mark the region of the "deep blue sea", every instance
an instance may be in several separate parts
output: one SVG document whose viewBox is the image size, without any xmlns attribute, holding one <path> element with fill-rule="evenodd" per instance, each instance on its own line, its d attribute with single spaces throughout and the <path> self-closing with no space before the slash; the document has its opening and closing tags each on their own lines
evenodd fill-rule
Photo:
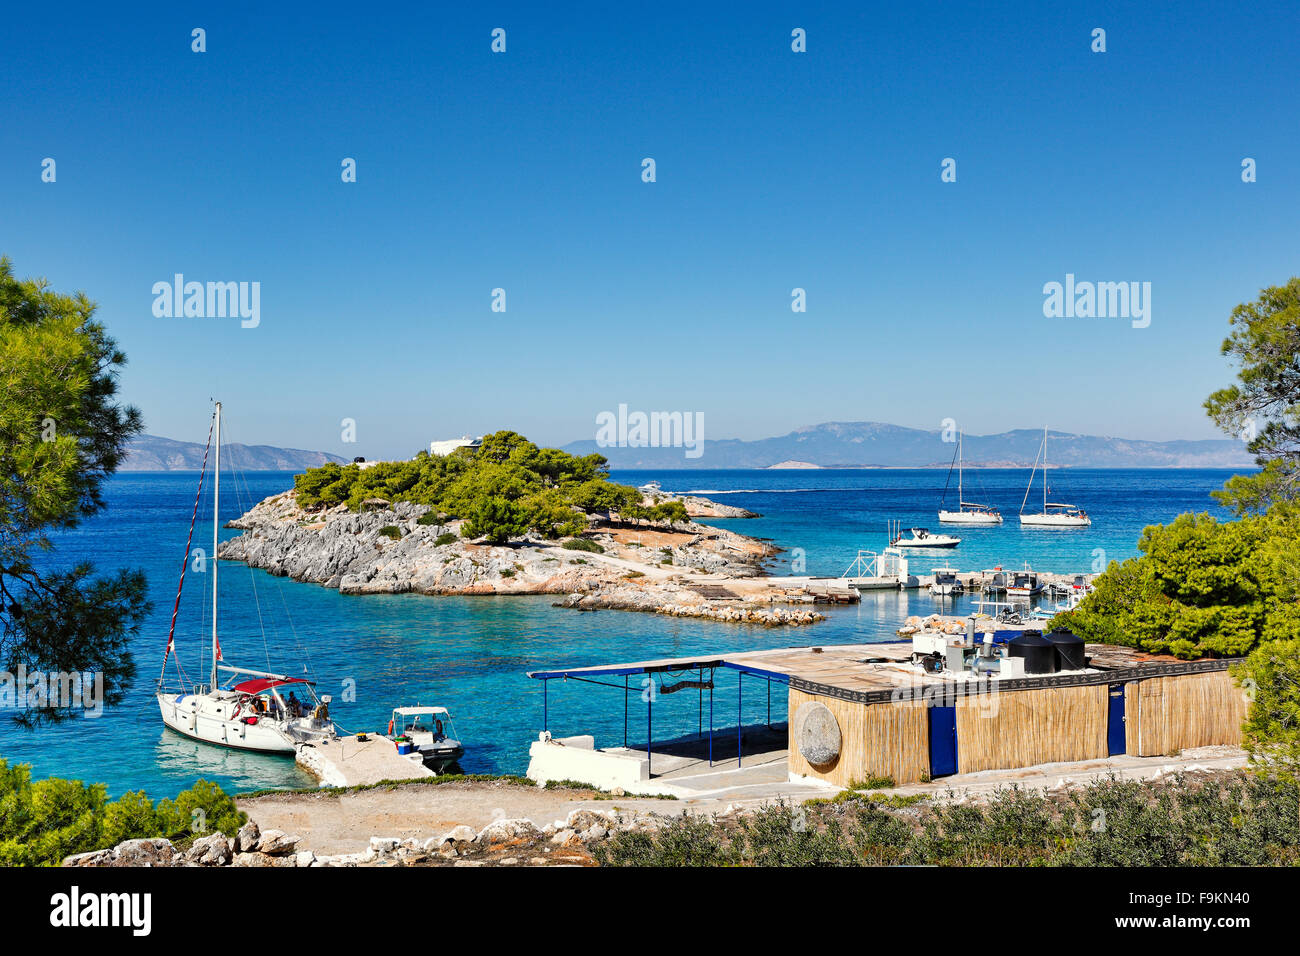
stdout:
<svg viewBox="0 0 1300 956">
<path fill-rule="evenodd" d="M 529 670 L 741 649 L 888 640 L 907 615 L 965 607 L 918 592 L 880 592 L 851 607 L 826 609 L 830 619 L 807 629 L 770 629 L 614 611 L 585 613 L 551 607 L 551 597 L 348 596 L 223 562 L 219 575 L 222 644 L 228 663 L 314 676 L 322 693 L 333 693 L 335 721 L 348 730 L 382 731 L 392 705 L 418 702 L 448 706 L 468 751 L 461 767 L 468 772 L 524 772 L 528 745 L 542 726 L 542 686 L 524 675 Z M 61 566 L 89 560 L 102 570 L 136 566 L 147 573 L 155 609 L 133 645 L 139 673 L 126 703 L 100 716 L 27 732 L 0 718 L 0 757 L 32 764 L 34 774 L 106 782 L 112 795 L 142 788 L 155 797 L 170 796 L 204 776 L 233 791 L 314 784 L 290 759 L 249 755 L 192 742 L 162 728 L 154 696 L 197 480 L 197 473 L 128 473 L 107 482 L 105 511 L 72 532 L 59 534 L 49 560 Z M 769 471 L 620 472 L 613 478 L 633 485 L 657 478 L 668 491 L 695 491 L 762 513 L 762 518 L 716 522 L 787 548 L 771 565 L 772 573 L 788 573 L 800 557 L 808 574 L 839 575 L 861 548 L 879 550 L 886 544 L 886 521 L 937 528 L 937 509 L 947 475 L 944 470 L 811 470 Z M 912 559 L 913 572 L 948 563 L 964 570 L 1024 564 L 1046 571 L 1089 571 L 1100 562 L 1133 556 L 1143 527 L 1191 510 L 1221 513 L 1209 496 L 1231 473 L 1217 470 L 1072 470 L 1053 474 L 1053 498 L 1084 506 L 1095 522 L 1090 529 L 1022 531 L 1016 519 L 1028 475 L 1023 469 L 968 471 L 967 498 L 999 506 L 1007 520 L 1000 528 L 946 530 L 964 539 L 955 551 Z M 549 697 L 550 729 L 556 734 L 595 732 L 598 745 L 620 743 L 625 722 L 621 689 L 552 680 Z M 189 674 L 201 673 L 200 655 L 207 650 L 208 579 L 192 572 L 187 579 L 177 629 L 177 650 Z M 234 518 L 262 498 L 290 487 L 291 473 L 254 472 L 222 479 L 222 521 Z M 695 732 L 699 718 L 697 694 L 658 696 L 654 711 L 654 738 Z M 737 716 L 736 677 L 720 671 L 714 701 L 716 726 L 735 728 Z M 750 677 L 742 691 L 746 724 L 767 720 L 766 686 Z M 632 741 L 645 740 L 645 710 L 635 685 L 628 728 Z M 210 504 L 204 502 L 193 546 L 211 548 Z M 784 688 L 772 692 L 772 720 L 784 719 Z M 344 686 L 355 686 L 355 701 L 343 702 Z"/>
</svg>

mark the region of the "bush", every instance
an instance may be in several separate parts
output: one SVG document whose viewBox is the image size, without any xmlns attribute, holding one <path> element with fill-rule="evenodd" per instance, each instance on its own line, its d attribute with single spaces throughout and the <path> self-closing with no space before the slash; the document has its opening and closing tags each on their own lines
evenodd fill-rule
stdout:
<svg viewBox="0 0 1300 956">
<path fill-rule="evenodd" d="M 458 536 L 454 533 L 448 532 L 444 532 L 437 536 L 434 543 L 438 547 L 445 546 L 454 543 L 458 540 Z"/>
<path fill-rule="evenodd" d="M 621 832 L 592 852 L 601 865 L 638 866 L 744 865 L 767 866 L 845 865 L 1217 866 L 1295 865 L 1300 862 L 1300 793 L 1295 782 L 1236 773 L 1219 779 L 1193 780 L 1181 775 L 1161 782 L 1103 779 L 1059 797 L 1012 788 L 997 792 L 986 803 L 917 805 L 870 800 L 814 801 L 799 807 L 769 804 L 731 825 L 689 816 L 677 817 L 656 833 Z"/>
<path fill-rule="evenodd" d="M 575 456 L 556 449 L 542 449 L 515 432 L 501 431 L 485 436 L 478 448 L 462 448 L 447 456 L 435 456 L 423 451 L 410 461 L 377 463 L 363 471 L 356 465 L 327 464 L 294 477 L 298 504 L 308 511 L 344 504 L 358 512 L 368 499 L 423 504 L 430 509 L 418 521 L 429 526 L 453 518 L 465 519 L 464 536 L 502 543 L 531 531 L 549 539 L 582 533 L 591 514 L 671 520 L 685 511 L 675 502 L 643 509 L 639 490 L 608 481 L 607 459 L 599 455 Z"/>
<path fill-rule="evenodd" d="M 598 543 L 590 539 L 574 537 L 563 541 L 561 547 L 570 550 L 575 550 L 596 553 L 604 553 L 605 549 Z"/>
<path fill-rule="evenodd" d="M 417 520 L 417 524 L 423 526 L 438 526 L 441 522 L 440 517 L 436 510 L 430 510 L 420 516 Z"/>
<path fill-rule="evenodd" d="M 1172 524 L 1146 527 L 1139 544 L 1140 557 L 1113 564 L 1095 581 L 1095 590 L 1075 609 L 1056 616 L 1051 625 L 1068 629 L 1087 640 L 1131 646 L 1153 653 L 1171 653 L 1181 658 L 1243 656 L 1260 642 L 1300 637 L 1300 612 L 1295 575 L 1290 571 L 1300 559 L 1300 512 L 1279 506 L 1266 515 L 1221 523 L 1208 514 L 1181 514 Z"/>
<path fill-rule="evenodd" d="M 1300 778 L 1300 640 L 1265 642 L 1243 661 L 1232 666 L 1232 675 L 1249 696 L 1250 703 L 1243 729 L 1243 745 L 1250 754 L 1252 763 L 1294 781 Z"/>
<path fill-rule="evenodd" d="M 387 537 L 393 540 L 399 540 L 402 536 L 402 531 L 398 526 L 392 525 L 387 525 L 382 527 L 377 531 L 378 535 Z"/>
<path fill-rule="evenodd" d="M 155 806 L 143 792 L 128 792 L 115 802 L 107 802 L 105 785 L 55 778 L 32 782 L 29 765 L 10 765 L 0 758 L 0 866 L 59 865 L 66 856 L 112 847 L 124 840 L 154 837 L 180 838 L 196 833 L 195 824 L 204 823 L 207 831 L 220 831 L 232 837 L 247 818 L 216 784 L 201 780 L 172 800 L 162 800 Z"/>
</svg>

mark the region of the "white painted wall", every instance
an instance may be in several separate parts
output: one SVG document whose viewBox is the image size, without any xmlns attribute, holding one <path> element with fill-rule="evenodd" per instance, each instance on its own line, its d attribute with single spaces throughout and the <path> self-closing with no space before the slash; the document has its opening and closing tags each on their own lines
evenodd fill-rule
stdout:
<svg viewBox="0 0 1300 956">
<path fill-rule="evenodd" d="M 541 784 L 554 780 L 570 780 L 590 784 L 604 790 L 621 789 L 630 792 L 644 792 L 649 778 L 648 760 L 628 755 L 610 753 L 594 749 L 594 738 L 589 736 L 534 741 L 530 747 L 530 760 L 527 776 Z"/>
</svg>

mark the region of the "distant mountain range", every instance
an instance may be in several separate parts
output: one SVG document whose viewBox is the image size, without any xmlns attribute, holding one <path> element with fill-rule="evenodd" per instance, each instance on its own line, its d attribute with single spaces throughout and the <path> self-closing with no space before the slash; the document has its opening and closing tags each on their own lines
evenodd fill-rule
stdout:
<svg viewBox="0 0 1300 956">
<path fill-rule="evenodd" d="M 119 471 L 174 471 L 198 470 L 202 467 L 205 445 L 201 443 L 180 441 L 152 435 L 140 435 L 131 441 L 126 458 Z M 344 458 L 324 452 L 282 448 L 265 445 L 246 445 L 235 443 L 222 443 L 223 470 L 226 465 L 245 471 L 280 470 L 298 470 L 321 465 L 327 462 L 346 462 Z"/>
<path fill-rule="evenodd" d="M 602 453 L 615 469 L 700 469 L 949 467 L 956 445 L 943 441 L 943 432 L 871 422 L 830 422 L 798 429 L 782 436 L 750 441 L 735 439 L 705 440 L 701 457 L 687 459 L 682 448 L 599 447 L 594 440 L 572 442 L 563 449 L 574 454 Z M 1050 431 L 1048 454 L 1052 467 L 1131 468 L 1254 468 L 1254 462 L 1241 443 L 1228 439 L 1156 442 Z M 963 456 L 967 467 L 1030 467 L 1039 454 L 1043 432 L 1031 428 L 983 436 L 965 435 Z M 132 441 L 121 471 L 199 470 L 205 445 L 142 434 Z M 345 463 L 348 459 L 329 453 L 264 445 L 224 444 L 222 462 L 246 471 L 271 470 L 300 470 L 330 462 Z"/>
<path fill-rule="evenodd" d="M 699 458 L 687 458 L 682 448 L 624 447 L 599 447 L 594 440 L 572 442 L 563 448 L 573 454 L 600 453 L 617 469 L 748 469 L 782 467 L 800 468 L 897 467 L 948 467 L 953 458 L 956 444 L 944 441 L 941 429 L 926 430 L 873 422 L 830 422 L 801 428 L 782 436 L 750 441 L 735 439 L 706 440 Z M 1050 466 L 1105 468 L 1254 468 L 1254 462 L 1241 443 L 1230 439 L 1156 442 L 1049 431 L 1048 457 Z M 992 435 L 965 435 L 963 447 L 963 459 L 969 467 L 1029 467 L 1036 461 L 1042 441 L 1042 430 L 1020 429 Z"/>
</svg>

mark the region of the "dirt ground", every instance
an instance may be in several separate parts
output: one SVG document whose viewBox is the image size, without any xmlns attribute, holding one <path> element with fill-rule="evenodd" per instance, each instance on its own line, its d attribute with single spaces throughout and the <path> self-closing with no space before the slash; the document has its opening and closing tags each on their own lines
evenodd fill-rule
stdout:
<svg viewBox="0 0 1300 956">
<path fill-rule="evenodd" d="M 440 836 L 462 823 L 478 831 L 494 819 L 530 819 L 538 828 L 564 819 L 573 809 L 612 810 L 634 809 L 673 815 L 677 802 L 651 799 L 594 799 L 594 791 L 558 789 L 551 790 L 505 782 L 461 781 L 442 784 L 412 784 L 350 792 L 282 793 L 235 801 L 263 830 L 274 828 L 302 837 L 299 848 L 326 855 L 365 851 L 372 836 L 423 839 Z"/>
</svg>

